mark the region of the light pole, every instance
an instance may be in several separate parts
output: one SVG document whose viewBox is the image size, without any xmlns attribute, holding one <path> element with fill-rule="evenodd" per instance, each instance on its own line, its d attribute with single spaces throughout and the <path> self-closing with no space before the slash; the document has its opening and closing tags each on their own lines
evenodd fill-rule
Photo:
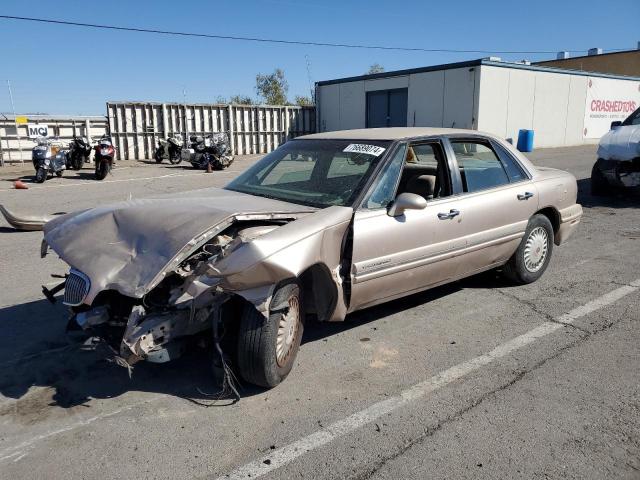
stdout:
<svg viewBox="0 0 640 480">
<path fill-rule="evenodd" d="M 18 148 L 20 160 L 21 163 L 24 163 L 22 156 L 21 141 L 16 115 L 15 107 L 11 87 L 10 80 L 7 79 L 7 83 L 14 119 L 14 123 L 16 130 L 16 134 L 18 142 Z"/>
</svg>

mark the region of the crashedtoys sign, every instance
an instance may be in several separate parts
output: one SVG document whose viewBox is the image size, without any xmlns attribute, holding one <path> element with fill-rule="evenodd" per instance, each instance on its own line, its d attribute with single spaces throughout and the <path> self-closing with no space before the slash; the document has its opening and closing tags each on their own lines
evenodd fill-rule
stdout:
<svg viewBox="0 0 640 480">
<path fill-rule="evenodd" d="M 599 138 L 610 130 L 610 124 L 614 121 L 624 121 L 640 104 L 640 82 L 627 81 L 622 83 L 618 80 L 595 77 L 588 77 L 585 105 L 584 127 L 583 134 L 584 138 Z"/>
</svg>

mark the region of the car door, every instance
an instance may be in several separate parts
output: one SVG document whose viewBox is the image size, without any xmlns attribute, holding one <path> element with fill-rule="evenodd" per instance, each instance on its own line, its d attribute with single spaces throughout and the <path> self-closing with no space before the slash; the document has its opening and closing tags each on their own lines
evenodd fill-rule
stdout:
<svg viewBox="0 0 640 480">
<path fill-rule="evenodd" d="M 397 190 L 399 186 L 409 184 L 402 177 L 412 170 L 406 161 L 406 152 L 411 152 L 407 145 L 399 147 L 370 190 L 363 203 L 354 215 L 350 311 L 379 303 L 447 281 L 455 277 L 458 270 L 455 254 L 465 247 L 465 231 L 455 213 L 460 207 L 462 198 L 455 196 L 444 146 L 440 140 L 431 141 L 414 143 L 408 146 L 417 149 L 419 144 L 425 150 L 431 146 L 440 169 L 441 194 L 427 200 L 427 207 L 421 210 L 409 210 L 399 217 L 388 216 L 386 207 L 401 191 Z"/>
<path fill-rule="evenodd" d="M 527 172 L 511 154 L 496 141 L 482 137 L 454 138 L 446 140 L 455 160 L 455 173 L 459 176 L 462 190 L 459 195 L 457 206 L 460 212 L 459 221 L 463 227 L 460 233 L 464 238 L 465 247 L 458 257 L 456 277 L 464 276 L 502 264 L 508 260 L 517 248 L 526 230 L 529 219 L 538 209 L 537 190 Z"/>
</svg>

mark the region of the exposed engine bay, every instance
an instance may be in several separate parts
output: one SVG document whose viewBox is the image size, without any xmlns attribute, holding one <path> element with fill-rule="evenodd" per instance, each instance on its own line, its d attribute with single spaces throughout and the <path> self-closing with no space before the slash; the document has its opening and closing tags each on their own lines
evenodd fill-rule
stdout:
<svg viewBox="0 0 640 480">
<path fill-rule="evenodd" d="M 215 265 L 230 254 L 249 242 L 276 229 L 288 221 L 284 220 L 264 222 L 238 222 L 212 238 L 181 263 L 154 288 L 140 299 L 131 298 L 112 290 L 103 291 L 96 297 L 91 306 L 83 304 L 71 307 L 70 328 L 80 328 L 105 339 L 130 366 L 140 360 L 162 363 L 180 356 L 187 345 L 199 335 L 209 331 L 216 322 L 224 323 L 220 315 L 222 306 L 232 298 L 233 293 L 226 292 L 218 286 L 221 279 Z M 210 333 L 204 338 L 211 338 Z"/>
</svg>

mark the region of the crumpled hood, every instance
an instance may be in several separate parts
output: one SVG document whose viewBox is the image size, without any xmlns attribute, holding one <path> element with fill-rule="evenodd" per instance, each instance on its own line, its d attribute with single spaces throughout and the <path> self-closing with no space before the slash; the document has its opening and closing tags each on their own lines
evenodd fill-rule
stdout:
<svg viewBox="0 0 640 480">
<path fill-rule="evenodd" d="M 167 267 L 175 266 L 203 243 L 227 227 L 240 215 L 256 215 L 267 218 L 274 214 L 285 217 L 311 212 L 312 208 L 216 188 L 210 188 L 175 195 L 126 201 L 65 215 L 46 223 L 44 227 L 45 241 L 68 264 L 88 276 L 91 281 L 91 288 L 86 300 L 92 300 L 101 290 L 114 289 L 125 295 L 138 298 L 145 294 L 161 280 L 162 274 Z"/>
<path fill-rule="evenodd" d="M 626 126 L 621 126 L 611 130 L 602 137 L 600 141 L 597 153 L 598 158 L 606 160 L 612 160 L 627 161 L 640 156 L 640 125 L 630 125 Z"/>
</svg>

